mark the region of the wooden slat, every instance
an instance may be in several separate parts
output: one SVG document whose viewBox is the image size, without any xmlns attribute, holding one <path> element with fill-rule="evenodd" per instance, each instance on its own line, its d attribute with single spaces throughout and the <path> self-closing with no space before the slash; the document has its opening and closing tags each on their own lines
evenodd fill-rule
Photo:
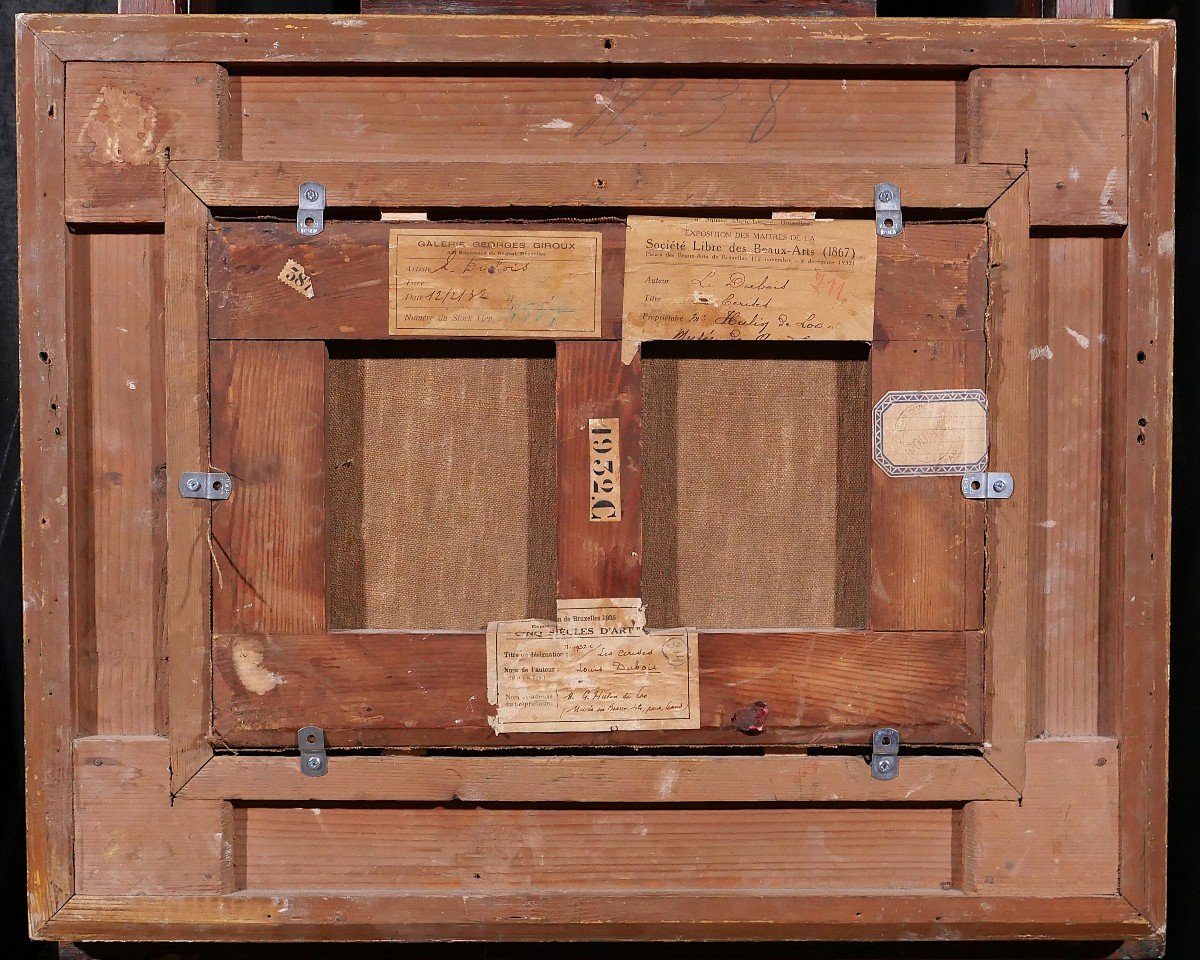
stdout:
<svg viewBox="0 0 1200 960">
<path fill-rule="evenodd" d="M 540 892 L 489 896 L 465 895 L 457 891 L 443 895 L 299 895 L 247 894 L 222 897 L 74 898 L 46 929 L 48 935 L 65 940 L 184 938 L 237 941 L 291 941 L 326 938 L 334 926 L 339 940 L 637 940 L 661 934 L 665 920 L 673 937 L 703 940 L 745 940 L 822 939 L 830 940 L 997 939 L 1068 936 L 1082 940 L 1119 940 L 1147 935 L 1151 929 L 1123 897 L 975 897 L 952 891 L 911 895 L 804 895 L 764 893 L 671 895 L 652 892 L 578 895 Z"/>
<path fill-rule="evenodd" d="M 1032 261 L 1029 220 L 1029 179 L 1023 176 L 988 214 L 990 272 L 988 326 L 989 468 L 1013 474 L 1015 490 L 1011 499 L 986 501 L 987 550 L 985 622 L 987 669 L 986 692 L 988 745 L 984 754 L 1014 786 L 1021 790 L 1024 777 L 1025 742 L 1028 736 L 1027 695 L 1031 648 L 1029 615 L 1034 586 L 1030 576 L 1031 500 L 1028 479 L 1031 475 L 1029 383 L 1033 337 Z"/>
<path fill-rule="evenodd" d="M 209 255 L 210 328 L 213 339 L 384 339 L 389 335 L 388 248 L 391 230 L 428 229 L 429 223 L 327 223 L 324 232 L 314 237 L 303 237 L 292 224 L 221 222 L 213 230 Z M 606 339 L 620 338 L 625 230 L 619 223 L 545 223 L 516 224 L 507 223 L 455 223 L 451 229 L 467 231 L 490 228 L 596 232 L 603 233 L 601 335 Z M 277 277 L 288 259 L 300 263 L 313 282 L 312 299 L 284 286 Z"/>
<path fill-rule="evenodd" d="M 312 809 L 278 806 L 240 806 L 235 809 L 234 856 L 237 888 L 292 891 L 403 890 L 426 892 L 453 890 L 464 895 L 549 890 L 588 895 L 595 889 L 632 894 L 683 889 L 693 893 L 756 891 L 938 890 L 952 887 L 956 812 L 948 807 L 785 808 L 759 807 L 748 809 L 653 807 L 498 808 L 480 807 L 333 807 Z"/>
<path fill-rule="evenodd" d="M 348 143 L 363 161 L 392 161 L 409 157 L 486 161 L 566 160 L 787 161 L 872 165 L 882 162 L 955 163 L 957 81 L 950 79 L 873 79 L 736 77 L 365 77 L 252 74 L 231 80 L 231 98 L 238 106 L 242 160 L 344 161 Z M 298 113 L 320 114 L 321 124 L 296 124 Z"/>
<path fill-rule="evenodd" d="M 209 240 L 210 335 L 215 339 L 371 339 L 388 337 L 388 239 L 391 229 L 422 229 L 422 224 L 330 222 L 317 237 L 301 237 L 292 224 L 226 221 L 216 224 Z M 898 238 L 879 247 L 877 289 L 880 293 L 874 336 L 875 340 L 983 339 L 983 303 L 986 292 L 986 230 L 982 224 L 910 224 Z M 540 222 L 525 224 L 504 223 L 504 229 L 597 230 L 604 234 L 602 338 L 620 337 L 625 231 L 623 223 L 568 224 Z M 314 283 L 312 300 L 283 286 L 277 276 L 290 258 L 301 264 Z M 486 229 L 494 223 L 455 222 L 454 230 Z"/>
<path fill-rule="evenodd" d="M 75 741 L 77 891 L 84 894 L 122 896 L 216 894 L 228 891 L 232 877 L 226 835 L 225 804 L 214 800 L 176 800 L 173 804 L 169 793 L 168 741 L 157 737 L 85 738 Z"/>
<path fill-rule="evenodd" d="M 425 746 L 719 743 L 746 745 L 769 743 L 867 743 L 872 727 L 898 724 L 905 742 L 979 742 L 981 692 L 981 637 L 974 633 L 751 632 L 745 633 L 700 632 L 701 730 L 607 734 L 495 735 L 488 725 L 483 633 L 391 633 L 377 631 L 304 636 L 222 635 L 214 639 L 215 731 L 221 742 L 233 746 L 295 746 L 295 730 L 310 723 L 323 727 L 333 747 L 393 745 Z M 757 700 L 764 700 L 772 710 L 765 730 L 755 738 L 735 731 L 729 722 L 733 713 Z M 879 668 L 885 650 L 889 669 Z"/>
<path fill-rule="evenodd" d="M 964 891 L 971 893 L 1020 896 L 1109 895 L 1118 892 L 1117 745 L 1114 739 L 1094 738 L 1090 739 L 1043 739 L 1028 742 L 1027 765 L 1023 802 L 983 802 L 967 804 L 963 819 Z"/>
<path fill-rule="evenodd" d="M 212 536 L 214 551 L 213 629 L 218 632 L 312 632 L 326 629 L 326 549 L 325 346 L 319 342 L 244 341 L 211 343 L 212 462 L 233 477 L 234 489 L 230 499 L 213 503 Z"/>
<path fill-rule="evenodd" d="M 968 160 L 978 163 L 1029 163 L 1030 173 L 1031 221 L 1034 226 L 1080 226 L 1124 224 L 1128 215 L 1127 193 L 1128 177 L 1126 103 L 1126 78 L 1124 70 L 985 70 L 974 71 L 970 80 L 970 142 Z"/>
<path fill-rule="evenodd" d="M 873 778 L 861 756 L 772 755 L 755 757 L 511 757 L 498 764 L 491 757 L 377 757 L 334 756 L 323 778 L 297 778 L 295 757 L 217 756 L 179 794 L 186 798 L 252 801 L 413 801 L 491 803 L 532 802 L 540 803 L 739 804 L 746 803 L 879 802 L 922 804 L 971 800 L 1017 800 L 1017 794 L 982 757 L 903 757 L 903 776 L 886 782 Z"/>
<path fill-rule="evenodd" d="M 1134 213 L 1129 226 L 1123 365 L 1115 368 L 1123 382 L 1126 416 L 1114 468 L 1125 484 L 1118 493 L 1121 524 L 1112 549 L 1123 560 L 1124 580 L 1110 610 L 1119 627 L 1121 671 L 1116 729 L 1121 739 L 1121 891 L 1162 934 L 1166 909 L 1167 711 L 1170 598 L 1172 393 L 1171 387 L 1174 256 L 1175 43 L 1173 29 L 1129 73 L 1131 203 Z"/>
<path fill-rule="evenodd" d="M 152 734 L 161 728 L 165 708 L 158 683 L 163 647 L 163 603 L 165 587 L 165 479 L 163 293 L 163 236 L 123 231 L 72 235 L 73 321 L 80 331 L 75 343 L 80 381 L 74 409 L 83 411 L 80 427 L 87 449 L 76 456 L 80 485 L 80 515 L 86 514 L 87 537 L 78 544 L 91 555 L 90 576 L 75 580 L 76 599 L 90 607 L 87 630 L 80 630 L 78 642 L 92 662 L 87 675 L 80 675 L 77 695 L 80 733 Z"/>
<path fill-rule="evenodd" d="M 297 206 L 296 184 L 310 178 L 326 186 L 328 205 L 418 209 L 489 206 L 590 206 L 650 209 L 689 207 L 754 207 L 762 209 L 874 209 L 874 186 L 881 181 L 904 183 L 904 204 L 919 208 L 986 210 L 1023 171 L 1022 167 L 999 164 L 880 164 L 868 167 L 835 164 L 714 162 L 559 162 L 457 161 L 425 158 L 386 163 L 182 161 L 171 167 L 211 207 Z"/>
<path fill-rule="evenodd" d="M 226 78 L 224 69 L 212 63 L 181 65 L 137 63 L 73 63 L 68 70 L 66 130 L 66 211 L 69 220 L 107 222 L 162 222 L 165 202 L 164 171 L 168 160 L 218 159 Z"/>
<path fill-rule="evenodd" d="M 910 222 L 897 238 L 880 240 L 877 254 L 876 302 L 873 338 L 875 342 L 901 340 L 983 341 L 987 291 L 986 228 L 982 223 L 951 223 L 937 224 Z"/>
<path fill-rule="evenodd" d="M 558 578 L 557 595 L 560 599 L 641 597 L 642 560 L 642 421 L 641 360 L 636 356 L 629 365 L 621 362 L 621 345 L 618 341 L 561 342 L 557 345 L 556 370 Z M 589 516 L 593 456 L 588 428 L 590 418 L 616 418 L 619 422 L 619 448 L 620 520 L 592 521 Z"/>
<path fill-rule="evenodd" d="M 457 17 L 452 21 L 420 16 L 352 17 L 262 17 L 216 16 L 204 19 L 129 17 L 116 30 L 95 20 L 37 13 L 24 20 L 61 59 L 233 63 L 282 62 L 292 65 L 303 63 L 557 64 L 687 64 L 695 68 L 729 64 L 881 66 L 1128 66 L 1168 30 L 1162 23 L 1106 21 L 1084 24 L 1051 21 L 959 20 L 951 19 L 919 21 L 833 18 L 746 18 L 733 25 L 723 18 L 660 18 L 650 31 L 642 18 Z"/>
<path fill-rule="evenodd" d="M 873 16 L 876 11 L 876 0 L 575 0 L 566 8 L 560 0 L 363 0 L 361 5 L 363 14 L 538 14 L 549 15 L 567 12 L 573 15 L 657 15 L 722 16 L 745 15 L 770 16 Z"/>
<path fill-rule="evenodd" d="M 177 789 L 212 755 L 207 743 L 211 702 L 211 623 L 210 502 L 178 496 L 180 474 L 209 467 L 209 395 L 205 268 L 209 211 L 179 179 L 167 174 L 166 295 L 165 324 L 166 350 L 166 486 L 171 495 L 167 497 L 167 587 L 165 612 L 168 668 L 168 703 L 172 790 Z"/>
<path fill-rule="evenodd" d="M 18 187 L 20 266 L 20 420 L 22 548 L 23 565 L 26 842 L 29 930 L 34 936 L 73 893 L 71 739 L 73 726 L 71 579 L 72 575 L 70 467 L 68 458 L 71 370 L 68 355 L 67 239 L 63 208 L 64 149 L 63 145 L 64 65 L 21 21 L 16 26 Z"/>
<path fill-rule="evenodd" d="M 875 630 L 948 630 L 979 629 L 983 623 L 984 504 L 963 498 L 960 476 L 890 477 L 874 463 L 870 469 L 871 508 L 869 625 Z M 907 340 L 874 343 L 869 357 L 872 407 L 889 391 L 984 388 L 985 346 L 981 340 Z M 880 291 L 879 312 L 891 309 L 884 291 Z M 973 304 L 977 315 L 982 315 L 982 295 Z"/>
<path fill-rule="evenodd" d="M 1101 482 L 1104 381 L 1103 367 L 1108 346 L 1105 324 L 1105 239 L 1088 237 L 1040 238 L 1033 244 L 1033 271 L 1039 287 L 1036 303 L 1039 319 L 1031 365 L 1031 384 L 1039 412 L 1030 430 L 1036 451 L 1030 481 L 1034 566 L 1041 585 L 1031 612 L 1035 635 L 1042 638 L 1039 650 L 1040 703 L 1033 719 L 1033 731 L 1051 736 L 1087 736 L 1099 733 L 1099 645 Z"/>
</svg>

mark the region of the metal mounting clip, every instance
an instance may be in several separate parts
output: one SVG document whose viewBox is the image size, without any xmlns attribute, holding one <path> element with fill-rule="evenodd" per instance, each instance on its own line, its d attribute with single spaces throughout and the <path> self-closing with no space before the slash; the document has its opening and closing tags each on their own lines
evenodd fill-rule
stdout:
<svg viewBox="0 0 1200 960">
<path fill-rule="evenodd" d="M 903 232 L 904 226 L 900 190 L 897 185 L 890 183 L 880 183 L 875 186 L 875 213 L 877 233 L 879 237 L 892 238 Z"/>
<path fill-rule="evenodd" d="M 225 500 L 229 498 L 232 487 L 232 482 L 229 474 L 222 472 L 193 472 L 183 472 L 180 478 L 179 485 L 179 492 L 185 498 L 211 500 Z"/>
<path fill-rule="evenodd" d="M 894 779 L 898 774 L 898 752 L 900 741 L 900 733 L 894 728 L 881 728 L 874 731 L 872 735 L 872 751 L 870 763 L 872 776 L 876 779 L 884 781 Z"/>
<path fill-rule="evenodd" d="M 298 207 L 296 225 L 298 232 L 304 236 L 314 236 L 322 232 L 326 200 L 325 189 L 321 183 L 309 181 L 300 185 L 298 193 Z"/>
<path fill-rule="evenodd" d="M 968 499 L 1007 499 L 1012 496 L 1014 484 L 1011 474 L 1004 472 L 976 472 L 963 475 L 961 484 L 963 496 Z"/>
<path fill-rule="evenodd" d="M 327 771 L 327 759 L 323 729 L 315 726 L 307 726 L 299 729 L 297 739 L 300 752 L 300 766 L 302 774 L 312 777 L 324 776 Z"/>
</svg>

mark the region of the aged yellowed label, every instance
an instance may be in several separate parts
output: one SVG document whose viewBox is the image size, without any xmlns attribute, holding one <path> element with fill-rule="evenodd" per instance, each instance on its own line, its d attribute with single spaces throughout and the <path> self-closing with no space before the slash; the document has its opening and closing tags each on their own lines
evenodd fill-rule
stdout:
<svg viewBox="0 0 1200 960">
<path fill-rule="evenodd" d="M 987 465 L 987 398 L 981 390 L 941 390 L 937 391 L 896 391 L 886 393 L 876 405 L 873 418 L 873 455 L 878 465 L 891 476 L 929 476 L 963 474 L 984 470 Z"/>
<path fill-rule="evenodd" d="M 611 636 L 621 634 L 637 634 L 645 631 L 645 615 L 643 601 L 639 598 L 605 598 L 601 599 L 558 599 L 557 604 L 558 627 L 561 632 L 576 636 Z"/>
<path fill-rule="evenodd" d="M 472 231 L 432 228 L 391 231 L 390 241 L 389 333 L 471 337 L 504 336 L 565 338 L 599 336 L 600 326 L 602 236 L 597 232 L 571 232 L 484 230 Z"/>
<path fill-rule="evenodd" d="M 651 340 L 871 340 L 873 332 L 877 238 L 873 221 L 734 220 L 643 217 L 628 217 L 623 308 L 623 362 L 630 362 L 640 342 Z"/>
<path fill-rule="evenodd" d="M 278 275 L 278 279 L 287 286 L 309 299 L 314 298 L 314 290 L 311 279 L 307 274 L 302 265 L 292 259 L 288 259 Z"/>
<path fill-rule="evenodd" d="M 532 620 L 492 623 L 488 630 L 488 696 L 496 711 L 489 721 L 496 732 L 581 732 L 666 729 L 696 729 L 700 727 L 697 631 L 686 628 L 646 632 L 640 601 L 633 600 L 560 601 L 559 622 Z"/>
<path fill-rule="evenodd" d="M 589 420 L 589 521 L 619 521 L 621 517 L 619 418 L 594 418 Z"/>
</svg>

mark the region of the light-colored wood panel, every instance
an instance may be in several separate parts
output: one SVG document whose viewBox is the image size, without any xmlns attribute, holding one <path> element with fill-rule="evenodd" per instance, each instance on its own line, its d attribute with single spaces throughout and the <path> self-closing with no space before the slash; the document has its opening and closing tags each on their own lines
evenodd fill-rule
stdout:
<svg viewBox="0 0 1200 960">
<path fill-rule="evenodd" d="M 1032 653 L 1029 622 L 1033 591 L 1029 558 L 1031 498 L 1028 482 L 1031 472 L 1029 386 L 1034 323 L 1031 281 L 1032 258 L 1029 219 L 1029 179 L 1023 176 L 989 212 L 989 301 L 988 324 L 989 469 L 1012 473 L 1016 490 L 1010 499 L 987 500 L 987 561 L 985 585 L 986 727 L 988 740 L 985 755 L 1016 788 L 1022 788 L 1028 725 L 1027 707 L 1029 664 Z"/>
<path fill-rule="evenodd" d="M 72 620 L 76 618 L 71 590 L 73 555 L 70 487 L 75 480 L 68 452 L 73 366 L 68 350 L 67 232 L 63 219 L 63 127 L 65 66 L 36 36 L 24 21 L 16 26 L 18 185 L 20 264 L 20 429 L 24 644 L 25 766 L 27 898 L 30 935 L 35 935 L 72 894 L 74 873 L 72 854 L 73 819 L 70 744 L 74 723 Z"/>
<path fill-rule="evenodd" d="M 177 490 L 183 472 L 209 469 L 209 390 L 206 288 L 206 242 L 210 217 L 206 208 L 182 182 L 168 173 L 166 200 L 166 424 L 167 552 L 166 633 L 168 659 L 168 725 L 171 754 L 171 787 L 177 790 L 212 754 L 205 739 L 210 729 L 211 693 L 211 502 L 181 497 Z"/>
<path fill-rule="evenodd" d="M 233 79 L 232 100 L 238 106 L 243 160 L 345 160 L 348 148 L 363 161 L 386 161 L 406 156 L 474 160 L 553 158 L 557 160 L 789 160 L 801 155 L 812 162 L 954 162 L 956 83 L 952 80 L 878 80 L 737 78 L 447 77 L 367 77 L 248 75 Z M 319 124 L 296 124 L 296 117 L 306 114 L 323 118 Z"/>
<path fill-rule="evenodd" d="M 297 206 L 297 183 L 315 179 L 326 187 L 327 205 L 417 209 L 490 206 L 592 206 L 652 209 L 687 207 L 754 207 L 772 210 L 851 209 L 874 210 L 874 185 L 886 181 L 902 184 L 904 203 L 912 207 L 984 210 L 1023 172 L 1023 167 L 1002 165 L 880 163 L 876 165 L 813 164 L 766 161 L 750 166 L 740 161 L 524 162 L 408 158 L 389 163 L 182 161 L 171 167 L 208 205 L 234 207 Z"/>
<path fill-rule="evenodd" d="M 234 478 L 230 499 L 215 502 L 212 509 L 213 581 L 213 630 L 220 632 L 274 632 L 303 633 L 326 629 L 326 553 L 325 344 L 318 342 L 244 341 L 211 343 L 212 462 Z"/>
<path fill-rule="evenodd" d="M 984 504 L 963 498 L 960 476 L 894 477 L 886 475 L 877 464 L 869 466 L 871 499 L 869 624 L 873 630 L 948 630 L 980 628 L 983 621 L 984 532 Z M 874 343 L 870 356 L 870 391 L 872 407 L 889 391 L 984 388 L 985 344 L 978 340 L 943 341 L 907 340 Z M 982 311 L 981 297 L 975 305 Z"/>
<path fill-rule="evenodd" d="M 224 69 L 212 63 L 177 65 L 149 63 L 72 63 L 68 69 L 66 109 L 66 212 L 68 220 L 115 222 L 162 222 L 165 204 L 164 171 L 169 160 L 218 159 L 226 78 Z"/>
<path fill-rule="evenodd" d="M 270 62 L 302 63 L 597 64 L 677 63 L 701 67 L 735 64 L 879 66 L 1128 66 L 1168 30 L 1161 22 L 1109 21 L 1081 24 L 1046 21 L 964 21 L 952 19 L 920 21 L 831 18 L 744 18 L 733 31 L 725 19 L 659 18 L 651 31 L 641 17 L 579 17 L 568 20 L 546 17 L 456 17 L 451 22 L 435 17 L 393 15 L 380 18 L 279 16 L 248 21 L 236 15 L 161 21 L 149 18 L 125 21 L 118 33 L 98 22 L 53 15 L 29 15 L 26 21 L 62 59 L 237 63 Z"/>
<path fill-rule="evenodd" d="M 215 733 L 228 746 L 295 746 L 295 730 L 309 723 L 324 727 L 329 746 L 392 745 L 427 746 L 484 746 L 708 743 L 739 744 L 835 742 L 868 744 L 871 729 L 889 724 L 900 728 L 905 742 L 978 742 L 982 691 L 980 635 L 975 633 L 869 633 L 850 631 L 700 632 L 700 686 L 702 730 L 580 734 L 494 734 L 488 724 L 483 633 L 392 633 L 372 631 L 303 636 L 221 635 L 214 639 Z M 760 699 L 772 711 L 762 733 L 752 738 L 732 728 L 732 714 Z M 880 658 L 886 649 L 890 667 L 880 670 Z"/>
<path fill-rule="evenodd" d="M 1099 733 L 1099 640 L 1102 417 L 1104 392 L 1103 367 L 1109 347 L 1105 321 L 1105 239 L 1088 237 L 1038 238 L 1033 245 L 1033 269 L 1037 291 L 1038 330 L 1030 353 L 1031 389 L 1039 399 L 1031 434 L 1037 451 L 1030 480 L 1034 569 L 1040 587 L 1031 613 L 1035 636 L 1040 637 L 1038 667 L 1040 703 L 1033 721 L 1035 732 L 1053 736 L 1087 736 Z"/>
<path fill-rule="evenodd" d="M 78 401 L 85 409 L 88 455 L 83 458 L 89 518 L 89 538 L 80 548 L 92 551 L 90 620 L 93 690 L 78 695 L 95 713 L 82 728 L 101 734 L 153 734 L 159 729 L 164 710 L 157 685 L 163 652 L 163 596 L 165 589 L 165 440 L 164 429 L 163 244 L 161 235 L 123 232 L 75 234 L 72 245 L 75 322 L 80 324 L 86 379 Z M 89 590 L 89 585 L 78 581 L 76 590 Z"/>
<path fill-rule="evenodd" d="M 750 813 L 709 808 L 635 807 L 558 809 L 504 809 L 484 807 L 247 807 L 235 809 L 234 865 L 237 888 L 297 891 L 380 890 L 502 892 L 541 890 L 586 893 L 598 889 L 636 893 L 683 888 L 693 892 L 736 891 L 750 887 L 761 891 L 882 889 L 908 891 L 950 889 L 956 814 L 951 808 L 759 808 Z"/>
<path fill-rule="evenodd" d="M 970 83 L 971 140 L 968 160 L 979 163 L 1029 163 L 1031 220 L 1034 226 L 1079 226 L 1125 224 L 1128 214 L 1127 191 L 1128 187 L 1126 81 L 1124 70 L 1004 70 L 986 69 L 973 72 Z"/>
<path fill-rule="evenodd" d="M 76 804 L 75 850 L 77 867 L 76 890 L 80 894 L 120 896 L 215 894 L 227 892 L 231 878 L 225 830 L 229 823 L 225 804 L 219 800 L 171 800 L 169 788 L 168 742 L 158 737 L 83 738 L 75 742 Z"/>
<path fill-rule="evenodd" d="M 1027 746 L 1025 790 L 1021 802 L 981 802 L 967 804 L 963 820 L 964 891 L 990 895 L 1048 896 L 1116 894 L 1118 885 L 1117 746 L 1115 739 L 1091 739 L 1031 740 Z"/>
<path fill-rule="evenodd" d="M 180 797 L 252 801 L 414 801 L 494 803 L 521 802 L 553 803 L 726 804 L 826 802 L 891 802 L 921 804 L 973 800 L 1017 800 L 1016 792 L 981 757 L 903 757 L 901 775 L 890 781 L 875 780 L 862 756 L 771 755 L 752 757 L 512 757 L 499 764 L 489 757 L 363 757 L 333 755 L 323 778 L 299 777 L 296 756 L 216 756 L 181 790 Z"/>
</svg>

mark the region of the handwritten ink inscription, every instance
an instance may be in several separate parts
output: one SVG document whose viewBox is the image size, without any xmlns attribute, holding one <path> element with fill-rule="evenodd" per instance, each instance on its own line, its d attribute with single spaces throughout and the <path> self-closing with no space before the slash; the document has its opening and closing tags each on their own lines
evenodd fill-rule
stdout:
<svg viewBox="0 0 1200 960">
<path fill-rule="evenodd" d="M 639 342 L 650 340 L 872 340 L 877 242 L 873 221 L 739 220 L 629 217 L 626 246 L 623 361 L 630 362 Z"/>
<path fill-rule="evenodd" d="M 615 418 L 589 418 L 589 520 L 602 522 L 617 521 L 621 520 L 621 502 L 619 420 Z"/>
<path fill-rule="evenodd" d="M 602 239 L 600 233 L 490 230 L 466 231 L 415 229 L 390 232 L 389 332 L 393 335 L 435 334 L 441 336 L 596 337 L 600 332 L 600 295 Z"/>
<path fill-rule="evenodd" d="M 489 721 L 497 733 L 682 729 L 700 728 L 697 631 L 688 628 L 649 632 L 639 630 L 607 636 L 570 634 L 551 621 L 530 620 L 494 623 L 488 627 L 488 696 L 496 711 Z"/>
</svg>

